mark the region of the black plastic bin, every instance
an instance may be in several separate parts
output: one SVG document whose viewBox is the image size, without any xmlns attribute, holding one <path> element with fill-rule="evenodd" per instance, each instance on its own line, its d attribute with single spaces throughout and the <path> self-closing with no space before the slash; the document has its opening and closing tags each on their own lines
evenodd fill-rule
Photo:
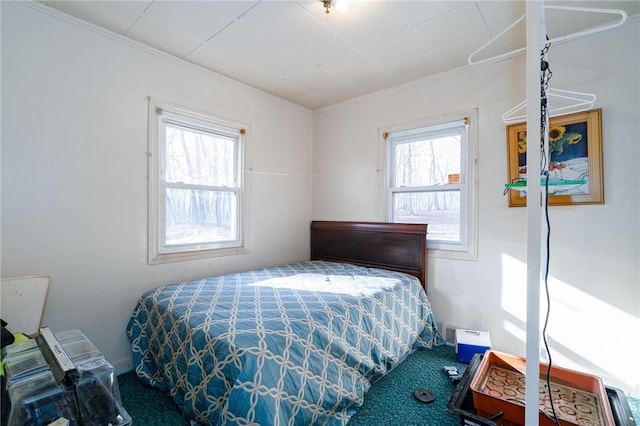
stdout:
<svg viewBox="0 0 640 426">
<path fill-rule="evenodd" d="M 462 426 L 500 426 L 498 412 L 494 419 L 488 419 L 477 415 L 473 403 L 472 390 L 471 392 L 470 385 L 482 360 L 483 354 L 475 354 L 467 367 L 447 405 L 448 409 L 460 416 Z M 610 406 L 612 411 L 616 426 L 637 426 L 624 392 L 616 388 L 605 386 Z"/>
</svg>

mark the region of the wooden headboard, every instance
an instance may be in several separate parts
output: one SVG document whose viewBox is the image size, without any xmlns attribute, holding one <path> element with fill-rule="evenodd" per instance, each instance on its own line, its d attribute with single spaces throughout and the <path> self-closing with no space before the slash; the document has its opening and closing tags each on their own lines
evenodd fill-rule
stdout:
<svg viewBox="0 0 640 426">
<path fill-rule="evenodd" d="M 426 291 L 427 287 L 426 278 L 426 244 L 427 224 L 409 224 L 374 222 L 316 221 L 311 222 L 311 260 L 323 260 L 352 263 L 361 266 L 381 268 L 407 273 L 418 278 Z"/>
</svg>

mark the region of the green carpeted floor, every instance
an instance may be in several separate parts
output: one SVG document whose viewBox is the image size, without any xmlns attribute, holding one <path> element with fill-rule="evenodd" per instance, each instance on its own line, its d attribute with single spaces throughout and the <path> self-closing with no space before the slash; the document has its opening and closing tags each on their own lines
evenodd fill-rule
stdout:
<svg viewBox="0 0 640 426">
<path fill-rule="evenodd" d="M 449 346 L 441 346 L 431 350 L 417 351 L 412 354 L 402 363 L 380 381 L 374 384 L 366 395 L 364 404 L 349 422 L 349 426 L 379 425 L 426 426 L 460 426 L 460 418 L 446 408 L 449 399 L 454 391 L 454 387 L 443 370 L 443 366 L 450 365 L 457 366 L 461 375 L 467 366 L 457 362 L 453 348 Z M 183 418 L 168 395 L 144 385 L 131 372 L 119 376 L 118 380 L 122 402 L 133 421 L 133 426 L 190 425 L 189 421 Z M 412 394 L 417 387 L 427 389 L 435 395 L 435 401 L 429 404 L 421 403 Z M 629 398 L 628 402 L 636 419 L 640 419 L 640 400 Z"/>
<path fill-rule="evenodd" d="M 422 425 L 460 425 L 460 418 L 447 410 L 447 403 L 454 390 L 454 386 L 449 380 L 442 367 L 450 365 L 458 367 L 460 374 L 464 372 L 466 365 L 457 362 L 453 348 L 449 346 L 440 346 L 431 350 L 417 351 L 412 354 L 394 370 L 378 382 L 373 385 L 365 397 L 365 403 L 351 419 L 349 425 L 359 426 L 368 425 Z M 435 401 L 428 404 L 418 401 L 412 394 L 417 387 L 429 390 L 435 397 Z"/>
</svg>

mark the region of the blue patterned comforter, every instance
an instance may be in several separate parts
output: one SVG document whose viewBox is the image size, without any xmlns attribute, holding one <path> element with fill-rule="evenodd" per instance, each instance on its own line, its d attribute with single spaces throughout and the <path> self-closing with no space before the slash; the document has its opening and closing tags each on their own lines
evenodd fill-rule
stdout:
<svg viewBox="0 0 640 426">
<path fill-rule="evenodd" d="M 131 342 L 136 373 L 150 385 L 169 391 L 185 415 L 202 424 L 218 425 L 344 425 L 362 403 L 369 386 L 381 378 L 417 348 L 428 348 L 441 342 L 428 299 L 418 280 L 405 274 L 339 263 L 312 261 L 164 286 L 145 293 L 140 299 L 128 323 L 127 334 Z"/>
</svg>

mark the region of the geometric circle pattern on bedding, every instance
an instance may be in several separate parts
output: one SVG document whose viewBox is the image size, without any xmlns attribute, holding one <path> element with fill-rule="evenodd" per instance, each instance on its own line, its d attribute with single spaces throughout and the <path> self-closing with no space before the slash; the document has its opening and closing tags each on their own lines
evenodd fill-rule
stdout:
<svg viewBox="0 0 640 426">
<path fill-rule="evenodd" d="M 146 383 L 169 392 L 186 417 L 210 425 L 344 425 L 362 403 L 367 389 L 418 347 L 429 348 L 444 341 L 437 332 L 431 307 L 420 282 L 410 275 L 385 270 L 324 261 L 311 261 L 164 286 L 145 293 L 138 302 L 128 323 L 127 333 L 132 345 L 135 372 Z"/>
</svg>

